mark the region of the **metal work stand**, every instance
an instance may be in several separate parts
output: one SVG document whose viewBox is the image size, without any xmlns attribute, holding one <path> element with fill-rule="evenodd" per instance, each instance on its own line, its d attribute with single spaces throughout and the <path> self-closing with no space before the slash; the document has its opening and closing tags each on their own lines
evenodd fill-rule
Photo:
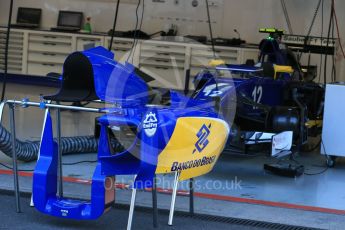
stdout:
<svg viewBox="0 0 345 230">
<path fill-rule="evenodd" d="M 104 110 L 96 108 L 92 108 L 73 106 L 68 106 L 57 104 L 47 104 L 44 102 L 32 102 L 25 100 L 21 101 L 11 100 L 6 101 L 0 104 L 0 120 L 1 122 L 2 112 L 5 105 L 8 105 L 9 109 L 10 123 L 11 136 L 12 154 L 13 169 L 14 179 L 14 188 L 16 204 L 16 210 L 18 213 L 21 212 L 20 196 L 19 183 L 17 161 L 16 143 L 15 122 L 15 110 L 14 112 L 15 105 L 21 106 L 25 108 L 32 106 L 33 107 L 37 107 L 42 109 L 46 109 L 46 114 L 49 109 L 58 109 L 57 116 L 57 124 L 58 130 L 57 132 L 59 145 L 61 142 L 61 116 L 59 109 L 64 109 L 74 111 L 80 111 L 96 113 L 104 113 L 102 114 L 108 113 L 108 110 Z M 63 195 L 62 184 L 61 153 L 60 147 L 59 149 L 60 179 L 59 183 L 62 185 L 59 188 L 59 195 L 61 196 Z M 30 205 L 34 205 L 32 201 Z"/>
<path fill-rule="evenodd" d="M 191 178 L 189 182 L 189 191 L 190 189 L 189 196 L 189 200 L 190 202 L 189 201 L 190 208 L 189 206 L 190 215 L 194 215 L 194 178 Z"/>
<path fill-rule="evenodd" d="M 50 109 L 57 109 L 56 116 L 57 114 L 57 135 L 59 147 L 59 174 L 60 178 L 59 185 L 59 196 L 62 197 L 63 196 L 62 175 L 62 165 L 61 161 L 62 157 L 61 147 L 61 109 L 64 109 L 74 111 L 80 111 L 98 113 L 102 113 L 104 114 L 110 111 L 96 108 L 79 107 L 75 106 L 68 106 L 57 104 L 46 104 L 42 102 L 31 102 L 23 100 L 23 101 L 8 100 L 0 105 L 0 120 L 1 122 L 2 112 L 5 105 L 9 105 L 10 124 L 11 134 L 13 167 L 14 181 L 14 189 L 16 201 L 16 211 L 21 212 L 20 198 L 19 183 L 18 174 L 16 144 L 15 121 L 15 113 L 14 109 L 16 104 L 25 108 L 30 106 L 34 107 L 38 107 L 45 110 L 45 120 Z M 174 212 L 177 193 L 180 172 L 175 172 L 172 197 L 168 224 L 171 226 L 173 222 Z M 155 176 L 153 183 L 152 195 L 153 215 L 153 224 L 154 228 L 158 228 L 158 219 L 157 196 L 157 180 Z M 128 221 L 127 230 L 131 230 L 134 213 L 136 198 L 136 194 L 137 190 L 133 187 Z M 190 195 L 189 193 L 190 203 L 190 214 L 193 215 L 194 213 L 194 179 L 190 179 L 189 183 Z M 31 205 L 34 205 L 31 199 Z"/>
<path fill-rule="evenodd" d="M 19 213 L 21 212 L 20 197 L 19 185 L 18 172 L 17 161 L 16 142 L 15 123 L 15 117 L 14 108 L 14 104 L 9 104 L 10 125 L 11 133 L 12 153 L 13 170 L 14 178 L 14 187 L 16 203 L 16 212 Z"/>
<path fill-rule="evenodd" d="M 155 176 L 153 180 L 152 197 L 153 214 L 153 226 L 154 228 L 158 228 L 158 215 L 157 198 L 157 181 Z"/>
<path fill-rule="evenodd" d="M 61 109 L 59 108 L 57 108 L 56 113 L 56 119 L 57 123 L 56 125 L 57 131 L 58 149 L 58 179 L 59 197 L 62 198 L 63 196 L 63 180 L 62 161 L 62 157 L 61 138 Z M 57 102 L 57 105 L 59 105 L 59 102 Z"/>
<path fill-rule="evenodd" d="M 128 219 L 127 230 L 131 230 L 133 218 L 135 206 L 136 196 L 137 189 L 133 188 L 132 189 L 132 193 L 130 206 L 129 215 Z M 135 175 L 133 183 L 134 184 L 136 177 Z"/>
<path fill-rule="evenodd" d="M 177 192 L 178 186 L 178 184 L 180 172 L 175 172 L 174 182 L 173 189 L 171 205 L 170 209 L 168 225 L 171 226 L 173 225 L 173 221 L 175 205 Z"/>
</svg>

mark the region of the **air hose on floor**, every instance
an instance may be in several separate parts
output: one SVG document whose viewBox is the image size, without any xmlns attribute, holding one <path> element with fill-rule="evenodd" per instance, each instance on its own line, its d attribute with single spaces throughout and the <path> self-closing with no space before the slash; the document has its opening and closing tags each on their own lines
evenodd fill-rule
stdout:
<svg viewBox="0 0 345 230">
<path fill-rule="evenodd" d="M 97 152 L 98 144 L 98 140 L 93 136 L 81 136 L 77 137 L 62 137 L 61 142 L 62 154 L 67 155 L 65 154 L 88 153 L 92 153 Z M 16 140 L 16 147 L 15 145 L 18 160 L 22 161 L 27 162 L 33 161 L 37 159 L 40 146 L 40 141 L 26 141 Z M 0 149 L 6 156 L 12 157 L 11 133 L 2 126 L 0 124 Z"/>
</svg>

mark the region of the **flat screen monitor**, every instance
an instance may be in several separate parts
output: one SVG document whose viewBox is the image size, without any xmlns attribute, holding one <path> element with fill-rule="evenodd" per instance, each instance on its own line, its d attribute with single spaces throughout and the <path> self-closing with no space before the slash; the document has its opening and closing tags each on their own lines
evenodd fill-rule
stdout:
<svg viewBox="0 0 345 230">
<path fill-rule="evenodd" d="M 42 11 L 41 9 L 33 8 L 20 7 L 18 8 L 17 19 L 17 23 L 20 24 L 31 24 L 38 25 L 40 24 Z"/>
<path fill-rule="evenodd" d="M 58 23 L 57 27 L 72 27 L 81 28 L 83 19 L 83 13 L 81 12 L 63 11 L 61 11 L 59 12 Z"/>
</svg>

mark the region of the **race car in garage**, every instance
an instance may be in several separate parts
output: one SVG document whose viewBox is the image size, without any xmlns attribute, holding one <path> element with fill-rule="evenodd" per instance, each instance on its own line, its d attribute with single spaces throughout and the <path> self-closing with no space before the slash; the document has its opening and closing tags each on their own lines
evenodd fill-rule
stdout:
<svg viewBox="0 0 345 230">
<path fill-rule="evenodd" d="M 194 80 L 195 87 L 197 93 L 209 79 L 216 79 L 217 84 L 213 88 L 214 92 L 204 91 L 205 96 L 218 96 L 229 90 L 235 90 L 231 86 L 235 87 L 236 95 L 236 113 L 232 130 L 233 134 L 232 143 L 237 146 L 249 143 L 248 140 L 255 144 L 260 142 L 263 132 L 270 132 L 275 133 L 289 130 L 294 132 L 294 143 L 299 147 L 308 142 L 308 136 L 316 136 L 321 133 L 324 93 L 324 87 L 312 81 L 316 75 L 315 68 L 303 69 L 299 63 L 293 52 L 281 43 L 282 30 L 272 29 L 262 29 L 260 32 L 269 33 L 268 37 L 262 40 L 259 46 L 260 52 L 257 65 L 253 61 L 249 61 L 244 65 L 230 65 L 222 64 L 211 68 L 207 68 L 196 76 Z"/>
</svg>

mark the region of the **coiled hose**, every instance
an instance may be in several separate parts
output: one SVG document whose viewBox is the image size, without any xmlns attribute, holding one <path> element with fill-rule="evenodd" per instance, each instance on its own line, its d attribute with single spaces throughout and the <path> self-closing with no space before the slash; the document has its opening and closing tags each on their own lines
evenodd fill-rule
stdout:
<svg viewBox="0 0 345 230">
<path fill-rule="evenodd" d="M 97 152 L 98 144 L 98 140 L 93 136 L 81 136 L 77 137 L 62 137 L 61 142 L 62 154 L 64 155 L 68 154 L 83 153 L 90 153 Z M 17 159 L 21 161 L 28 162 L 33 161 L 37 159 L 40 146 L 40 141 L 21 141 L 17 139 L 16 142 L 15 148 L 17 155 Z M 2 126 L 0 124 L 0 149 L 6 156 L 12 157 L 11 133 Z"/>
</svg>

